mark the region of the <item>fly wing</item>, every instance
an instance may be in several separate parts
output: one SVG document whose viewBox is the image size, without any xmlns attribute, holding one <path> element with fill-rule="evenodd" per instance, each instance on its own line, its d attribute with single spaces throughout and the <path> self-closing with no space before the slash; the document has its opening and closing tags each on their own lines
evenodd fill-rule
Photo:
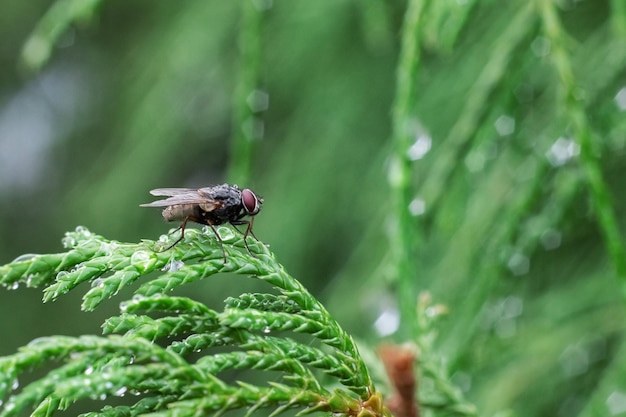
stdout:
<svg viewBox="0 0 626 417">
<path fill-rule="evenodd" d="M 156 196 L 175 196 L 183 194 L 192 194 L 198 191 L 198 189 L 188 188 L 161 188 L 157 189 L 150 190 L 150 194 Z"/>
<path fill-rule="evenodd" d="M 157 196 L 167 196 L 170 198 L 154 201 L 155 202 L 139 205 L 142 207 L 164 207 L 176 205 L 193 204 L 202 204 L 205 211 L 209 211 L 213 209 L 218 208 L 221 204 L 208 196 L 207 194 L 201 192 L 197 189 L 173 188 L 164 188 L 149 191 L 151 194 Z"/>
</svg>

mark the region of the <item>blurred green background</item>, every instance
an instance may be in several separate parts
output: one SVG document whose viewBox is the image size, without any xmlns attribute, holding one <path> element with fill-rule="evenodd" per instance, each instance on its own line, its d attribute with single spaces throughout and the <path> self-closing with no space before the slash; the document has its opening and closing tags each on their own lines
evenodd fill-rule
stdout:
<svg viewBox="0 0 626 417">
<path fill-rule="evenodd" d="M 392 0 L 114 2 L 29 0 L 5 2 L 0 13 L 0 229 L 0 263 L 6 263 L 23 253 L 60 252 L 63 233 L 81 225 L 112 240 L 156 239 L 174 225 L 164 224 L 158 210 L 139 208 L 152 188 L 205 186 L 234 180 L 262 195 L 266 202 L 255 222 L 255 234 L 270 246 L 288 270 L 322 300 L 345 328 L 372 348 L 394 330 L 397 316 L 393 261 L 388 249 L 394 214 L 388 178 L 394 149 L 391 125 L 405 2 Z M 413 288 L 432 291 L 435 302 L 447 304 L 449 313 L 441 325 L 437 351 L 449 364 L 452 378 L 486 417 L 508 410 L 522 416 L 626 415 L 626 357 L 621 346 L 624 327 L 624 282 L 619 273 L 626 207 L 626 7 L 622 0 L 566 0 L 556 3 L 558 25 L 550 25 L 541 1 L 426 1 L 416 36 L 422 51 L 411 94 L 415 104 L 409 124 L 415 141 L 405 156 L 411 161 L 414 226 L 421 246 L 412 254 L 418 267 Z M 79 313 L 81 291 L 51 305 L 40 305 L 41 290 L 0 291 L 0 355 L 8 354 L 37 336 L 53 334 L 98 334 L 101 321 L 118 310 L 115 299 L 93 314 Z M 591 135 L 594 159 L 611 200 L 599 200 L 589 187 L 589 162 L 581 158 L 575 109 L 581 107 Z M 253 284 L 225 279 L 186 290 L 211 305 Z M 596 212 L 616 216 L 618 226 L 607 232 Z M 617 236 L 617 249 L 607 251 L 606 234 Z M 572 68 L 574 78 L 559 76 L 562 63 Z"/>
</svg>

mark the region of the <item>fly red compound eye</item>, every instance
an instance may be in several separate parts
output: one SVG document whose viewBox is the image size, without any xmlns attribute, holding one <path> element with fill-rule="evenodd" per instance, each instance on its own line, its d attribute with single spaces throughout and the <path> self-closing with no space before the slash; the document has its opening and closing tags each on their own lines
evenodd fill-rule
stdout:
<svg viewBox="0 0 626 417">
<path fill-rule="evenodd" d="M 243 189 L 242 192 L 242 203 L 247 214 L 250 215 L 256 215 L 260 210 L 260 202 L 263 202 L 249 189 Z"/>
</svg>

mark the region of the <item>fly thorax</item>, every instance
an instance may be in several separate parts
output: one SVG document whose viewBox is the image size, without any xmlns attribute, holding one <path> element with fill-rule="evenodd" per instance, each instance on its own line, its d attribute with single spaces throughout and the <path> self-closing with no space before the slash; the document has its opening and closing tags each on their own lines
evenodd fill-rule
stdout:
<svg viewBox="0 0 626 417">
<path fill-rule="evenodd" d="M 214 204 L 198 204 L 199 207 L 202 211 L 209 212 L 214 210 L 215 206 Z"/>
</svg>

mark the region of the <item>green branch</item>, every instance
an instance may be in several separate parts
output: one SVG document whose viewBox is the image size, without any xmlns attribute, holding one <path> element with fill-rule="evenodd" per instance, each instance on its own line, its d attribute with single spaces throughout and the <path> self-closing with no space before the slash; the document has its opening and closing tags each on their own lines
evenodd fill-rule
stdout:
<svg viewBox="0 0 626 417">
<path fill-rule="evenodd" d="M 418 267 L 416 257 L 420 235 L 415 217 L 411 215 L 409 207 L 414 195 L 411 178 L 411 162 L 407 153 L 414 141 L 415 133 L 414 109 L 416 94 L 415 90 L 419 65 L 419 22 L 424 4 L 423 0 L 411 0 L 405 13 L 402 34 L 402 43 L 397 70 L 396 91 L 392 114 L 392 137 L 394 144 L 394 150 L 391 160 L 389 179 L 394 208 L 393 217 L 394 223 L 390 243 L 390 247 L 395 269 L 395 277 L 398 287 L 398 301 L 401 317 L 401 331 L 405 337 L 418 335 L 416 307 Z"/>
<path fill-rule="evenodd" d="M 241 237 L 225 226 L 218 228 L 228 258 L 225 264 L 220 245 L 211 231 L 188 230 L 183 241 L 167 252 L 162 249 L 174 236 L 134 244 L 109 241 L 80 227 L 65 236 L 66 253 L 23 256 L 0 268 L 0 284 L 12 288 L 22 285 L 44 287 L 44 301 L 56 300 L 85 281 L 92 285 L 83 297 L 82 309 L 89 312 L 141 277 L 143 282 L 131 299 L 120 302 L 120 315 L 108 318 L 102 326 L 105 336 L 49 337 L 35 340 L 15 354 L 0 358 L 0 416 L 16 415 L 30 409 L 33 415 L 49 415 L 82 399 L 136 394 L 142 396 L 131 406 L 108 406 L 86 415 L 110 416 L 146 414 L 176 416 L 195 415 L 199 412 L 220 412 L 246 407 L 249 413 L 258 408 L 274 409 L 274 414 L 293 408 L 308 411 L 320 410 L 344 415 L 379 416 L 386 414 L 369 374 L 353 340 L 319 302 L 297 281 L 287 274 L 265 245 L 250 239 L 249 246 L 253 254 L 248 253 Z M 222 310 L 215 310 L 191 298 L 168 296 L 167 291 L 221 272 L 235 273 L 268 282 L 278 294 L 241 294 L 227 299 Z M 281 375 L 281 381 L 262 386 L 239 382 L 234 384 L 219 379 L 218 374 L 231 370 L 272 371 Z M 57 368 L 20 389 L 13 383 L 22 373 L 51 364 Z M 302 343 L 288 336 L 291 332 L 307 335 L 310 339 Z M 215 353 L 212 347 L 229 346 L 229 352 Z M 326 374 L 325 385 L 316 374 L 318 370 Z"/>
<path fill-rule="evenodd" d="M 591 198 L 601 231 L 618 275 L 622 281 L 623 292 L 626 297 L 626 248 L 620 230 L 608 186 L 603 177 L 599 155 L 601 146 L 600 139 L 593 131 L 584 106 L 583 92 L 578 85 L 566 47 L 568 39 L 565 31 L 562 27 L 556 11 L 556 4 L 550 1 L 537 1 L 546 36 L 551 41 L 552 62 L 559 78 L 561 85 L 561 104 L 565 110 L 568 126 L 580 148 L 580 160 L 588 185 Z"/>
<path fill-rule="evenodd" d="M 266 93 L 260 90 L 262 58 L 262 32 L 264 13 L 262 2 L 254 0 L 244 0 L 242 4 L 242 19 L 239 36 L 240 68 L 236 86 L 233 122 L 233 131 L 231 141 L 230 159 L 228 177 L 232 183 L 245 183 L 249 182 L 254 143 L 263 137 L 263 122 L 259 115 L 268 108 L 268 97 Z"/>
<path fill-rule="evenodd" d="M 101 0 L 59 0 L 54 2 L 50 8 L 39 22 L 24 45 L 21 58 L 22 64 L 26 69 L 36 71 L 43 67 L 47 62 L 52 54 L 55 46 L 59 39 L 73 23 L 89 20 L 101 2 Z"/>
</svg>

